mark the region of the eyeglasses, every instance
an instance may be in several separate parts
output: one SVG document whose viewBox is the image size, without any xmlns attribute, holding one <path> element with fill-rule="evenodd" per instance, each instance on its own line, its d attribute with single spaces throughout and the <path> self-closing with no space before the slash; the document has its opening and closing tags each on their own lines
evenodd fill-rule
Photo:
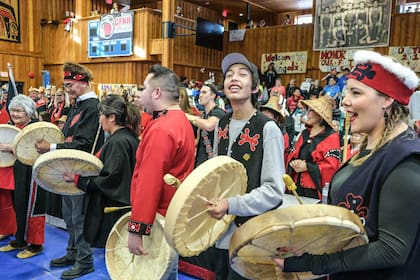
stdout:
<svg viewBox="0 0 420 280">
<path fill-rule="evenodd" d="M 71 89 L 73 85 L 73 83 L 65 83 L 64 85 L 63 83 L 63 88 L 67 89 Z"/>
<path fill-rule="evenodd" d="M 64 96 L 61 94 L 55 96 L 59 97 Z"/>
<path fill-rule="evenodd" d="M 26 113 L 26 111 L 22 109 L 10 109 L 10 112 L 13 113 Z"/>
</svg>

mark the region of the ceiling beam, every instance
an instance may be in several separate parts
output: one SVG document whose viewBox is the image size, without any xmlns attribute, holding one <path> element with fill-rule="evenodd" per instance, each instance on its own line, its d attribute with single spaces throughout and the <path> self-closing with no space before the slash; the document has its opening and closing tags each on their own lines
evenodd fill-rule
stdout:
<svg viewBox="0 0 420 280">
<path fill-rule="evenodd" d="M 242 0 L 242 2 L 249 3 L 251 5 L 255 6 L 259 8 L 270 12 L 274 12 L 274 11 L 268 8 L 256 3 L 252 1 L 246 0 Z"/>
</svg>

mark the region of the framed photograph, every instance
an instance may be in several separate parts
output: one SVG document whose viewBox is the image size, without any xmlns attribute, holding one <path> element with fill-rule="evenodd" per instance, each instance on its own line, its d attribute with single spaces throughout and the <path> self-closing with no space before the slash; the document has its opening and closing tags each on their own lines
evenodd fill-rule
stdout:
<svg viewBox="0 0 420 280">
<path fill-rule="evenodd" d="M 313 50 L 322 50 L 332 48 L 357 48 L 372 47 L 389 46 L 389 41 L 392 0 L 316 0 L 316 9 L 314 21 L 314 33 Z"/>
<path fill-rule="evenodd" d="M 12 41 L 13 42 L 20 43 L 21 39 L 20 32 L 20 21 L 19 0 L 11 0 L 7 1 L 0 1 L 0 40 Z"/>
</svg>

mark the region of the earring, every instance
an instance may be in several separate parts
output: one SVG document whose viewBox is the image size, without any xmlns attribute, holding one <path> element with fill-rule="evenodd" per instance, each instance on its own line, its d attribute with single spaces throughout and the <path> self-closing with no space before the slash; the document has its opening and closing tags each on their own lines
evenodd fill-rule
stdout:
<svg viewBox="0 0 420 280">
<path fill-rule="evenodd" d="M 389 115 L 386 109 L 384 109 L 384 114 L 385 124 L 387 124 L 389 119 Z"/>
</svg>

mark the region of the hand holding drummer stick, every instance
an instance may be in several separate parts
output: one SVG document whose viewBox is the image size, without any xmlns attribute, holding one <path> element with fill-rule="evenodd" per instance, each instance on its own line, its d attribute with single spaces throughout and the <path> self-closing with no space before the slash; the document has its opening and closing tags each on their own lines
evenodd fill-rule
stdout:
<svg viewBox="0 0 420 280">
<path fill-rule="evenodd" d="M 297 187 L 293 180 L 292 179 L 288 174 L 284 174 L 283 176 L 283 180 L 288 190 L 291 191 L 296 198 L 300 205 L 304 205 L 303 204 L 299 196 L 296 191 Z"/>
</svg>

